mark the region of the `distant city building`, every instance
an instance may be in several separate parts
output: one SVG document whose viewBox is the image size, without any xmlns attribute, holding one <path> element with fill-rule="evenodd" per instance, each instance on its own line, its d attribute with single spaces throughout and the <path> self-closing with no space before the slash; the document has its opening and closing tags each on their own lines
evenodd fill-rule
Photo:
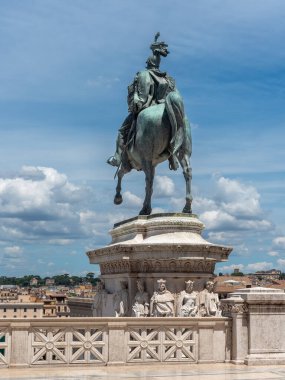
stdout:
<svg viewBox="0 0 285 380">
<path fill-rule="evenodd" d="M 19 291 L 17 286 L 3 285 L 0 288 L 0 302 L 3 302 L 17 300 L 18 296 L 18 291 Z"/>
<path fill-rule="evenodd" d="M 93 307 L 92 309 L 93 303 L 93 298 L 72 297 L 69 297 L 67 301 L 70 311 L 70 316 L 73 317 L 92 317 L 93 315 Z"/>
<path fill-rule="evenodd" d="M 48 286 L 53 286 L 55 284 L 55 280 L 51 278 L 47 278 L 45 282 L 45 285 Z"/>
<path fill-rule="evenodd" d="M 34 318 L 42 318 L 43 316 L 43 303 L 39 303 L 5 302 L 1 302 L 0 305 L 0 318 L 5 318 L 9 319 L 16 318 L 25 318 L 29 319 Z"/>
<path fill-rule="evenodd" d="M 279 280 L 281 275 L 281 270 L 271 269 L 272 270 L 264 271 L 259 271 L 254 273 L 253 276 L 254 276 L 260 279 L 273 280 Z"/>
<path fill-rule="evenodd" d="M 242 276 L 233 275 L 231 276 L 229 275 L 219 276 L 214 279 L 215 286 L 215 290 L 219 295 L 220 298 L 225 298 L 231 293 L 241 289 L 253 287 L 265 287 L 285 290 L 285 280 L 280 280 L 275 278 L 278 274 L 277 272 L 281 273 L 281 271 L 274 270 L 265 272 L 261 272 L 262 276 L 258 277 L 260 272 L 250 275 Z"/>
<path fill-rule="evenodd" d="M 69 307 L 67 303 L 67 297 L 65 294 L 59 293 L 46 292 L 46 294 L 42 299 L 44 306 L 43 317 L 69 317 L 70 315 L 70 311 Z"/>
<path fill-rule="evenodd" d="M 231 276 L 228 275 L 224 276 L 219 276 L 214 279 L 214 283 L 215 285 L 214 289 L 217 294 L 218 292 L 219 298 L 227 298 L 228 294 L 229 294 L 238 290 L 239 289 L 247 288 L 252 286 L 252 282 L 250 278 L 246 276 L 239 276 L 235 275 Z"/>
<path fill-rule="evenodd" d="M 5 290 L 9 289 L 10 290 L 14 289 L 15 290 L 19 289 L 19 286 L 12 284 L 14 285 L 10 285 L 6 284 L 8 285 L 0 285 L 0 290 Z"/>
<path fill-rule="evenodd" d="M 33 277 L 30 281 L 30 286 L 37 286 L 38 284 L 38 279 L 35 277 Z"/>
</svg>

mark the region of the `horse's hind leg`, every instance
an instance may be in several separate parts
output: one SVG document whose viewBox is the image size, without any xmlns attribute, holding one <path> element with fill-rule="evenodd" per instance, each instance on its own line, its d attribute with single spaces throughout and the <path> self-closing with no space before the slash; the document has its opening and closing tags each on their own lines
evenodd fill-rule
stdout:
<svg viewBox="0 0 285 380">
<path fill-rule="evenodd" d="M 145 180 L 146 184 L 145 191 L 145 197 L 142 210 L 141 210 L 139 214 L 142 215 L 147 215 L 151 214 L 152 209 L 151 206 L 151 198 L 153 191 L 153 183 L 154 179 L 155 167 L 153 166 L 151 161 L 145 161 L 145 159 L 142 163 L 142 168 L 145 174 Z"/>
<path fill-rule="evenodd" d="M 117 205 L 121 204 L 123 201 L 123 199 L 121 193 L 121 185 L 122 179 L 124 175 L 125 174 L 131 170 L 127 168 L 126 168 L 122 166 L 121 167 L 118 171 L 117 176 L 118 176 L 118 180 L 116 188 L 116 193 L 114 199 L 114 203 Z"/>
<path fill-rule="evenodd" d="M 186 202 L 182 212 L 191 214 L 192 212 L 191 206 L 192 202 L 191 186 L 192 174 L 192 169 L 191 169 L 189 156 L 185 153 L 182 154 L 178 156 L 181 166 L 183 170 L 183 174 L 185 179 L 186 187 Z"/>
</svg>

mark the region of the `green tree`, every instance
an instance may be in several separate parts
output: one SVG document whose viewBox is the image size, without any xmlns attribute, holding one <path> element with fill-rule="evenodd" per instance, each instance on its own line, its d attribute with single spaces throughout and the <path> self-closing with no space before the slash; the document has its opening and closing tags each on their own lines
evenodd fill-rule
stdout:
<svg viewBox="0 0 285 380">
<path fill-rule="evenodd" d="M 235 272 L 231 273 L 231 276 L 244 276 L 244 273 L 242 272 Z"/>
</svg>

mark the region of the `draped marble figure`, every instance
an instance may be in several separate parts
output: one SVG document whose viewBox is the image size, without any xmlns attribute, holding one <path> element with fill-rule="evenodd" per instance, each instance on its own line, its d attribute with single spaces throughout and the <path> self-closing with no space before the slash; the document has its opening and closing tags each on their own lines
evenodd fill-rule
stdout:
<svg viewBox="0 0 285 380">
<path fill-rule="evenodd" d="M 150 302 L 150 316 L 159 317 L 172 317 L 175 315 L 174 308 L 174 298 L 173 294 L 169 291 L 167 290 L 166 285 L 166 281 L 162 279 L 161 279 L 157 281 L 158 285 L 158 289 L 157 290 L 153 295 Z"/>
</svg>

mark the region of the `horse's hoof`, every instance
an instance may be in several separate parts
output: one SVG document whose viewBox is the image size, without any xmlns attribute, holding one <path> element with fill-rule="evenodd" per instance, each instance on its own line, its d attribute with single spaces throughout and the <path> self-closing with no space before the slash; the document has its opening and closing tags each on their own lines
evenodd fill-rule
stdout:
<svg viewBox="0 0 285 380">
<path fill-rule="evenodd" d="M 143 208 L 139 213 L 139 215 L 150 215 L 152 211 L 152 209 L 150 208 Z"/>
<path fill-rule="evenodd" d="M 114 204 L 118 205 L 122 203 L 123 201 L 123 199 L 121 195 L 116 195 L 114 198 Z"/>
<path fill-rule="evenodd" d="M 189 207 L 185 206 L 183 209 L 182 213 L 191 214 L 192 214 L 192 211 L 191 207 Z"/>
</svg>

